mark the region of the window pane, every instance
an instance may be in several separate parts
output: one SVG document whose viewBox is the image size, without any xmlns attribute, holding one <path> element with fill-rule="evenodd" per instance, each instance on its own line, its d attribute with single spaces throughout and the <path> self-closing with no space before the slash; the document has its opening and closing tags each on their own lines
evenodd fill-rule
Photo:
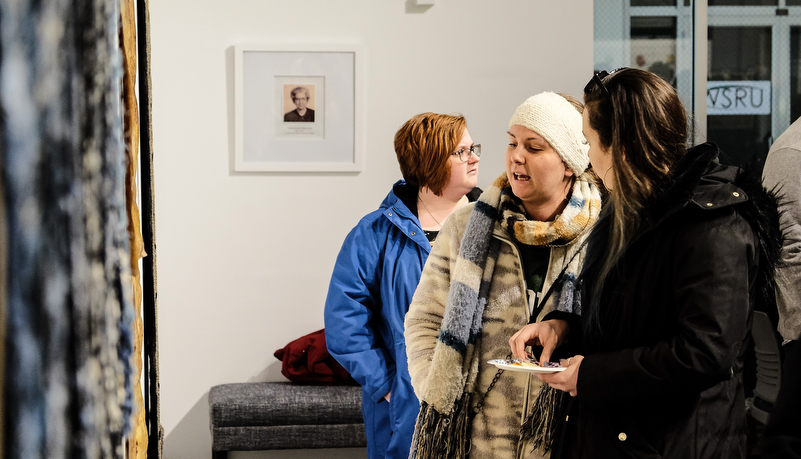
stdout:
<svg viewBox="0 0 801 459">
<path fill-rule="evenodd" d="M 593 61 L 595 70 L 609 70 L 624 66 L 651 71 L 660 75 L 675 87 L 682 101 L 690 111 L 693 106 L 693 35 L 692 31 L 694 10 L 683 6 L 688 0 L 659 1 L 672 6 L 628 8 L 629 3 L 618 0 L 594 0 L 594 52 Z M 651 2 L 655 0 L 628 0 L 636 5 L 645 5 L 644 1 Z M 658 8 L 658 12 L 650 13 Z M 662 17 L 655 17 L 656 13 Z"/>
<path fill-rule="evenodd" d="M 801 6 L 801 0 L 786 0 L 786 6 Z"/>
<path fill-rule="evenodd" d="M 631 0 L 631 6 L 676 6 L 676 0 Z"/>
<path fill-rule="evenodd" d="M 778 0 L 708 0 L 708 6 L 778 6 Z"/>
<path fill-rule="evenodd" d="M 707 135 L 709 140 L 718 144 L 722 151 L 721 162 L 739 166 L 744 164 L 754 155 L 763 158 L 767 155 L 771 133 L 770 81 L 771 77 L 771 27 L 710 27 L 708 31 L 709 47 L 709 64 L 707 98 Z"/>
<path fill-rule="evenodd" d="M 632 17 L 631 21 L 630 66 L 650 71 L 659 75 L 675 87 L 676 83 L 676 17 Z"/>
<path fill-rule="evenodd" d="M 801 27 L 796 26 L 791 27 L 790 54 L 791 75 L 790 82 L 791 123 L 796 120 L 801 116 Z"/>
</svg>

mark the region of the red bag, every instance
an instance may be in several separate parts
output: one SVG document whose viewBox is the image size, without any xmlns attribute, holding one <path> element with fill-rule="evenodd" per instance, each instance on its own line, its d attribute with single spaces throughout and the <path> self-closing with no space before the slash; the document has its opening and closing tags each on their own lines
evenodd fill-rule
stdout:
<svg viewBox="0 0 801 459">
<path fill-rule="evenodd" d="M 346 370 L 329 354 L 326 345 L 324 328 L 290 342 L 283 348 L 275 351 L 274 356 L 283 362 L 281 373 L 289 380 L 296 383 L 314 385 L 355 385 L 356 383 Z"/>
</svg>

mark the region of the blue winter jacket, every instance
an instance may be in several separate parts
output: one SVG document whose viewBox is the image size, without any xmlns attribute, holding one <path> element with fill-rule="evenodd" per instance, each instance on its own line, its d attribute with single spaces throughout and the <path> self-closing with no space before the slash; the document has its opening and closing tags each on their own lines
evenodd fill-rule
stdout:
<svg viewBox="0 0 801 459">
<path fill-rule="evenodd" d="M 365 216 L 347 236 L 336 261 L 325 306 L 325 333 L 329 351 L 363 388 L 363 412 L 370 459 L 387 458 L 408 459 L 415 422 L 419 411 L 419 402 L 413 391 L 408 371 L 404 335 L 404 320 L 431 248 L 417 217 L 397 196 L 405 189 L 408 194 L 411 188 L 402 180 L 397 182 L 377 210 Z M 481 190 L 475 189 L 467 196 L 472 200 L 476 199 Z M 391 402 L 387 403 L 383 397 L 391 391 Z"/>
</svg>

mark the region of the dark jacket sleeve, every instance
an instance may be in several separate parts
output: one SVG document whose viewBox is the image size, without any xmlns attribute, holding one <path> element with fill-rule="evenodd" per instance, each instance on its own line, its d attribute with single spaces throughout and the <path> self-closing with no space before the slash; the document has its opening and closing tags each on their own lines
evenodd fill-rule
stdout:
<svg viewBox="0 0 801 459">
<path fill-rule="evenodd" d="M 677 329 L 673 335 L 650 346 L 629 348 L 587 356 L 581 363 L 578 376 L 578 396 L 584 406 L 596 408 L 611 408 L 622 403 L 631 406 L 639 402 L 661 400 L 679 393 L 698 393 L 732 376 L 741 347 L 749 332 L 751 309 L 749 291 L 755 269 L 755 237 L 748 223 L 730 208 L 712 212 L 697 221 L 687 221 L 679 227 L 673 243 L 674 248 L 664 260 L 650 260 L 656 264 L 668 264 L 667 269 L 671 276 L 673 299 L 667 307 L 677 315 Z M 642 303 L 635 307 L 650 308 L 653 304 Z M 670 301 L 651 298 L 656 304 Z"/>
</svg>

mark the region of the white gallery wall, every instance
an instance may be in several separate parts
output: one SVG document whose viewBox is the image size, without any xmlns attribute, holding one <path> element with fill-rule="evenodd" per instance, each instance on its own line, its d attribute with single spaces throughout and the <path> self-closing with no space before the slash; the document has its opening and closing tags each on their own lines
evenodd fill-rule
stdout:
<svg viewBox="0 0 801 459">
<path fill-rule="evenodd" d="M 465 114 L 472 139 L 482 145 L 479 186 L 485 187 L 502 172 L 508 120 L 519 103 L 544 89 L 579 96 L 593 69 L 592 0 L 435 0 L 433 7 L 417 7 L 412 0 L 170 0 L 150 2 L 154 171 L 155 176 L 161 417 L 165 431 L 164 458 L 211 458 L 207 395 L 211 387 L 221 383 L 284 380 L 273 352 L 294 339 L 323 327 L 323 307 L 333 263 L 345 235 L 363 215 L 375 209 L 400 175 L 393 149 L 393 134 L 410 116 L 427 111 Z M 243 43 L 286 44 L 360 43 L 363 50 L 363 167 L 360 173 L 243 173 L 234 171 L 234 45 Z M 318 451 L 232 453 L 232 458 L 317 458 Z M 328 457 L 367 457 L 363 449 L 325 452 Z"/>
</svg>

